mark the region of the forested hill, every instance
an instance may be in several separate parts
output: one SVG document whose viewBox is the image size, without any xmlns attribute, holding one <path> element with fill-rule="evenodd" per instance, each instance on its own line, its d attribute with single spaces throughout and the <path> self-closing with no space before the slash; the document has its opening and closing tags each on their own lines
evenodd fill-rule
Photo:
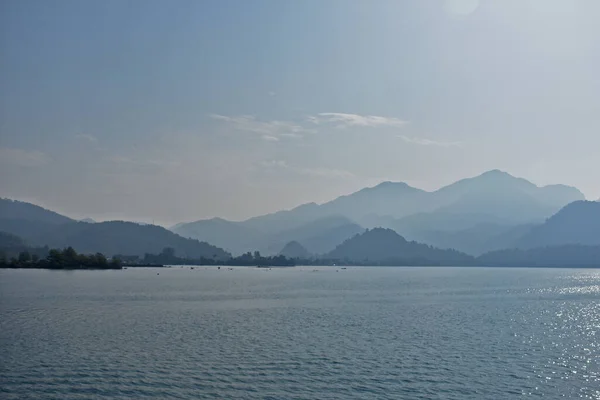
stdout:
<svg viewBox="0 0 600 400">
<path fill-rule="evenodd" d="M 30 203 L 10 199 L 0 198 L 0 219 L 6 219 L 32 221 L 49 224 L 62 224 L 74 221 L 72 219 L 47 209 Z"/>
<path fill-rule="evenodd" d="M 391 229 L 376 228 L 350 238 L 323 257 L 334 260 L 357 262 L 371 261 L 378 264 L 399 265 L 469 265 L 475 260 L 472 256 L 453 250 L 442 250 L 424 244 L 408 241 Z"/>
<path fill-rule="evenodd" d="M 54 248 L 61 248 L 71 246 L 80 253 L 94 253 L 99 252 L 111 256 L 115 254 L 138 255 L 142 256 L 146 253 L 153 253 L 165 247 L 172 247 L 178 256 L 186 258 L 207 258 L 221 260 L 228 259 L 231 255 L 222 249 L 204 242 L 184 238 L 164 228 L 153 225 L 141 225 L 131 222 L 111 221 L 92 224 L 80 222 L 63 225 L 49 233 L 35 239 L 34 244 L 39 245 L 47 245 Z"/>
</svg>

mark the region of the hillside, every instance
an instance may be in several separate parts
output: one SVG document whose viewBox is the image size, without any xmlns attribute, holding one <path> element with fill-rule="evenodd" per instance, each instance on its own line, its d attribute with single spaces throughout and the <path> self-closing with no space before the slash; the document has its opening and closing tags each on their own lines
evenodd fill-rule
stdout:
<svg viewBox="0 0 600 400">
<path fill-rule="evenodd" d="M 259 231 L 242 223 L 229 221 L 219 218 L 214 218 L 207 220 L 201 220 L 190 223 L 182 223 L 170 228 L 173 232 L 183 237 L 195 239 L 213 244 L 235 254 L 241 254 L 258 249 L 262 243 L 261 239 L 264 235 Z"/>
<path fill-rule="evenodd" d="M 0 232 L 0 260 L 8 260 L 13 257 L 17 258 L 20 252 L 27 251 L 30 255 L 34 255 L 38 257 L 46 257 L 48 249 L 46 248 L 36 248 L 29 246 L 27 242 L 18 236 L 5 232 Z"/>
<path fill-rule="evenodd" d="M 192 239 L 187 239 L 173 233 L 161 227 L 153 225 L 141 225 L 131 222 L 112 221 L 92 224 L 83 222 L 77 222 L 58 226 L 52 231 L 34 238 L 32 243 L 41 246 L 46 245 L 52 248 L 60 248 L 71 246 L 80 253 L 94 253 L 99 252 L 109 256 L 116 254 L 133 255 L 142 256 L 146 253 L 157 253 L 166 247 L 173 247 L 177 256 L 187 258 L 198 258 L 203 257 L 208 258 L 225 259 L 229 258 L 229 254 L 222 249 L 209 244 Z"/>
<path fill-rule="evenodd" d="M 542 224 L 534 228 L 520 239 L 517 242 L 517 246 L 523 248 L 529 248 L 570 244 L 595 245 L 600 245 L 600 203 L 589 201 L 578 201 L 570 204 L 548 219 Z"/>
<path fill-rule="evenodd" d="M 4 219 L 17 220 L 31 221 L 48 224 L 62 224 L 74 221 L 67 217 L 33 204 L 9 199 L 4 199 L 4 198 L 0 200 L 0 220 Z"/>
<path fill-rule="evenodd" d="M 17 236 L 24 239 L 26 242 L 30 242 L 36 237 L 42 235 L 49 234 L 59 226 L 65 224 L 74 223 L 75 221 L 67 217 L 52 211 L 30 203 L 7 199 L 0 199 L 0 230 Z"/>
<path fill-rule="evenodd" d="M 15 235 L 5 232 L 0 231 L 0 249 L 16 247 L 23 247 L 23 248 L 27 246 L 26 242 L 21 238 Z"/>
<path fill-rule="evenodd" d="M 269 246 L 260 250 L 269 253 L 276 253 L 284 244 L 292 241 L 296 241 L 302 243 L 306 247 L 307 251 L 313 254 L 323 254 L 332 250 L 339 244 L 358 233 L 364 232 L 363 228 L 346 217 L 334 215 L 332 216 L 318 219 L 288 230 L 281 231 L 276 234 L 265 237 L 263 243 Z"/>
<path fill-rule="evenodd" d="M 223 248 L 235 254 L 242 254 L 248 251 L 259 250 L 265 254 L 277 254 L 284 245 L 291 241 L 297 241 L 303 243 L 310 253 L 316 254 L 330 251 L 338 244 L 357 233 L 362 232 L 363 228 L 346 217 L 335 215 L 314 219 L 309 218 L 305 221 L 300 218 L 291 220 L 287 216 L 277 223 L 277 228 L 269 223 L 261 224 L 253 220 L 242 222 L 229 221 L 219 218 L 179 224 L 170 229 L 181 236 L 208 242 Z M 266 221 L 274 217 L 269 216 Z"/>
<path fill-rule="evenodd" d="M 563 245 L 559 246 L 554 246 L 529 249 L 517 249 L 501 250 L 487 253 L 477 258 L 477 265 L 486 266 L 509 267 L 567 267 L 571 268 L 584 267 L 600 267 L 600 246 L 568 245 Z"/>
<path fill-rule="evenodd" d="M 419 242 L 426 243 L 439 248 L 450 248 L 476 256 L 490 251 L 515 247 L 515 243 L 523 236 L 536 226 L 535 224 L 509 225 L 503 225 L 495 223 L 482 223 L 465 229 L 455 231 L 439 230 L 431 230 L 414 232 L 406 235 L 411 239 Z M 443 224 L 439 226 L 443 229 Z"/>
<path fill-rule="evenodd" d="M 434 205 L 431 201 L 430 193 L 423 190 L 412 187 L 403 182 L 383 182 L 376 186 L 369 188 L 365 188 L 349 195 L 341 196 L 320 206 L 320 211 L 327 215 L 333 214 L 342 215 L 357 221 L 360 223 L 363 218 L 368 217 L 368 211 L 373 211 L 378 215 L 401 217 L 428 210 L 433 209 Z"/>
<path fill-rule="evenodd" d="M 98 223 L 78 222 L 49 210 L 27 203 L 3 199 L 0 202 L 0 231 L 4 232 L 2 239 L 8 241 L 21 240 L 29 246 L 46 246 L 54 248 L 61 248 L 71 246 L 80 253 L 94 253 L 99 252 L 109 256 L 116 254 L 135 255 L 142 256 L 146 253 L 156 253 L 167 247 L 173 247 L 179 257 L 198 258 L 203 257 L 208 258 L 227 259 L 230 255 L 222 249 L 213 245 L 193 239 L 187 239 L 180 236 L 159 226 L 138 224 L 130 222 L 115 221 Z"/>
<path fill-rule="evenodd" d="M 288 242 L 278 254 L 288 258 L 297 258 L 306 259 L 311 257 L 311 255 L 306 249 L 306 248 L 296 241 Z"/>
<path fill-rule="evenodd" d="M 380 228 L 375 228 L 345 241 L 323 257 L 327 259 L 354 262 L 371 262 L 379 264 L 398 265 L 469 265 L 474 261 L 472 256 L 453 250 L 441 250 L 421 243 L 409 242 L 392 230 Z"/>
</svg>

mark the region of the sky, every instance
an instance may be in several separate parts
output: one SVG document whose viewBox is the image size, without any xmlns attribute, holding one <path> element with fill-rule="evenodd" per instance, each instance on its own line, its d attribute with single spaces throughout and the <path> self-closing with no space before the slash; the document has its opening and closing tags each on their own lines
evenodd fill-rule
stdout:
<svg viewBox="0 0 600 400">
<path fill-rule="evenodd" d="M 495 168 L 541 185 L 559 183 L 576 186 L 590 199 L 600 198 L 600 28 L 600 2 L 596 0 L 441 0 L 437 1 L 259 0 L 101 0 L 3 0 L 0 4 L 0 196 L 29 201 L 76 218 L 123 219 L 167 225 L 216 216 L 237 220 L 310 202 L 320 203 L 383 181 L 402 181 L 428 191 Z"/>
</svg>

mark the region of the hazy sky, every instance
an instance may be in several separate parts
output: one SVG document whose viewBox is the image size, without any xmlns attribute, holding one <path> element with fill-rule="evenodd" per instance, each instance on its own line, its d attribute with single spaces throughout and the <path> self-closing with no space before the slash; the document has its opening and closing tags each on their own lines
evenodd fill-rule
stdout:
<svg viewBox="0 0 600 400">
<path fill-rule="evenodd" d="M 576 186 L 592 200 L 600 195 L 600 0 L 399 1 L 319 0 L 288 1 L 112 0 L 92 1 L 4 0 L 0 2 L 0 196 L 32 201 L 74 217 L 121 218 L 166 224 L 215 216 L 238 219 L 314 201 L 321 202 L 385 180 L 403 181 L 426 190 L 496 167 L 539 184 L 562 183 Z"/>
</svg>

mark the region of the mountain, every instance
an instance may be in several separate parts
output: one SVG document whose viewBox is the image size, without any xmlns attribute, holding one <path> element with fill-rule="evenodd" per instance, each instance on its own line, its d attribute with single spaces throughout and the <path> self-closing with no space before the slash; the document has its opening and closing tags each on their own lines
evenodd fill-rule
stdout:
<svg viewBox="0 0 600 400">
<path fill-rule="evenodd" d="M 242 254 L 248 251 L 260 250 L 263 254 L 277 254 L 284 245 L 291 241 L 297 241 L 303 243 L 311 254 L 320 254 L 332 250 L 336 245 L 355 234 L 364 231 L 362 227 L 345 217 L 337 215 L 328 216 L 323 218 L 307 217 L 305 221 L 298 214 L 292 215 L 285 211 L 276 214 L 283 218 L 279 220 L 274 214 L 267 215 L 263 221 L 261 218 L 238 222 L 229 221 L 219 218 L 179 224 L 171 228 L 172 231 L 182 236 L 196 239 L 214 244 L 236 254 Z"/>
<path fill-rule="evenodd" d="M 412 234 L 410 238 L 419 242 L 426 243 L 439 248 L 450 248 L 473 255 L 477 256 L 490 251 L 514 247 L 516 242 L 523 236 L 536 226 L 535 224 L 524 224 L 515 226 L 492 223 L 481 223 L 465 229 L 454 231 L 443 230 L 445 229 L 421 231 Z"/>
<path fill-rule="evenodd" d="M 0 231 L 0 249 L 16 247 L 20 247 L 24 248 L 28 246 L 25 241 L 21 238 L 15 235 L 5 232 Z"/>
<path fill-rule="evenodd" d="M 376 228 L 352 237 L 323 257 L 327 259 L 354 262 L 372 262 L 376 264 L 393 265 L 469 265 L 473 262 L 474 258 L 466 254 L 453 250 L 442 250 L 420 243 L 408 241 L 391 229 Z"/>
<path fill-rule="evenodd" d="M 311 207 L 314 211 L 319 210 L 321 216 L 334 214 L 345 216 L 364 226 L 369 226 L 364 220 L 371 220 L 377 216 L 395 219 L 401 219 L 419 215 L 414 222 L 415 226 L 430 220 L 428 228 L 434 225 L 447 224 L 442 219 L 457 215 L 456 221 L 463 225 L 458 227 L 454 221 L 444 230 L 465 229 L 465 216 L 469 216 L 472 226 L 484 222 L 515 224 L 541 222 L 567 204 L 571 202 L 584 199 L 584 195 L 575 188 L 562 185 L 555 185 L 540 187 L 526 180 L 498 170 L 492 170 L 475 177 L 461 180 L 432 192 L 414 188 L 404 183 L 385 182 L 371 188 L 367 188 L 346 196 L 342 196 L 321 206 Z"/>
<path fill-rule="evenodd" d="M 600 246 L 595 246 L 575 245 L 565 245 L 544 247 L 529 249 L 512 249 L 496 251 L 484 254 L 476 259 L 477 265 L 486 266 L 513 267 L 569 267 L 573 268 L 584 267 L 600 267 Z"/>
<path fill-rule="evenodd" d="M 9 199 L 2 198 L 0 201 L 0 220 L 4 219 L 17 220 L 31 221 L 49 224 L 62 224 L 74 221 L 67 217 L 33 204 Z"/>
<path fill-rule="evenodd" d="M 315 203 L 308 203 L 297 207 L 291 210 L 284 210 L 273 213 L 251 218 L 241 223 L 248 228 L 254 229 L 265 234 L 274 234 L 280 231 L 290 229 L 311 222 L 327 215 L 327 213 L 320 209 L 320 206 Z"/>
<path fill-rule="evenodd" d="M 600 245 L 600 203 L 591 201 L 578 201 L 570 204 L 561 209 L 558 213 L 549 218 L 542 224 L 534 228 L 517 241 L 516 246 L 522 248 L 530 248 L 571 244 L 592 245 Z"/>
<path fill-rule="evenodd" d="M 524 179 L 515 177 L 502 171 L 494 170 L 473 178 L 464 179 L 431 193 L 431 199 L 427 206 L 435 206 L 435 211 L 417 213 L 387 222 L 384 226 L 392 228 L 405 237 L 439 247 L 451 247 L 474 255 L 508 246 L 513 246 L 515 242 L 532 228 L 534 224 L 539 224 L 569 202 L 584 199 L 583 194 L 574 188 L 562 185 L 539 187 Z"/>
<path fill-rule="evenodd" d="M 184 238 L 159 226 L 151 225 L 141 225 L 131 222 L 111 221 L 93 224 L 82 222 L 78 222 L 57 226 L 54 230 L 31 239 L 33 244 L 42 246 L 46 245 L 51 248 L 60 248 L 71 246 L 78 252 L 86 254 L 99 252 L 109 256 L 117 254 L 142 256 L 146 253 L 156 254 L 166 247 L 174 247 L 176 255 L 180 257 L 193 259 L 202 257 L 209 258 L 225 259 L 229 258 L 229 254 L 219 248 L 204 242 Z"/>
<path fill-rule="evenodd" d="M 296 258 L 307 259 L 311 257 L 311 255 L 306 249 L 306 248 L 296 241 L 292 241 L 287 243 L 279 253 L 279 254 L 288 258 Z"/>
<path fill-rule="evenodd" d="M 423 190 L 412 187 L 405 183 L 401 182 L 384 182 L 374 187 L 366 188 L 352 194 L 339 197 L 320 206 L 321 213 L 328 215 L 333 214 L 342 215 L 357 221 L 360 223 L 363 218 L 367 218 L 373 214 L 382 216 L 401 217 L 428 210 L 432 206 L 429 200 L 429 193 Z"/>
<path fill-rule="evenodd" d="M 20 237 L 29 242 L 32 237 L 48 233 L 54 230 L 57 226 L 75 222 L 75 221 L 67 217 L 33 204 L 9 199 L 0 199 L 0 230 Z"/>
<path fill-rule="evenodd" d="M 61 226 L 71 224 L 76 222 L 71 222 L 64 224 L 58 224 L 46 222 L 42 222 L 23 219 L 18 219 L 0 218 L 0 231 L 7 232 L 20 237 L 24 239 L 28 242 L 32 242 L 35 238 L 46 235 L 50 235 Z"/>
<path fill-rule="evenodd" d="M 142 256 L 146 253 L 157 253 L 166 247 L 173 247 L 179 257 L 198 258 L 203 257 L 208 258 L 227 259 L 230 255 L 222 249 L 194 239 L 186 239 L 161 227 L 150 225 L 142 225 L 130 222 L 115 221 L 98 223 L 79 222 L 33 204 L 5 199 L 0 199 L 0 231 L 22 238 L 29 246 L 47 246 L 53 248 L 61 248 L 71 246 L 80 253 L 93 253 L 100 252 L 108 256 L 116 254 L 135 255 Z"/>
<path fill-rule="evenodd" d="M 542 222 L 548 217 L 570 202 L 584 199 L 583 194 L 577 189 L 562 185 L 539 187 L 528 181 L 497 170 L 493 170 L 473 178 L 464 179 L 428 194 L 429 199 L 423 208 L 433 208 L 433 210 L 420 212 L 388 222 L 385 225 L 408 237 L 415 238 L 427 237 L 430 231 L 461 231 L 478 226 L 504 225 L 508 227 Z M 485 235 L 494 235 L 495 228 Z"/>
<path fill-rule="evenodd" d="M 190 223 L 182 223 L 170 228 L 173 232 L 181 236 L 195 239 L 207 242 L 223 248 L 235 254 L 241 254 L 259 249 L 262 243 L 261 239 L 264 235 L 261 231 L 243 224 L 245 223 L 228 221 L 220 218 L 214 218 L 207 220 L 201 220 Z"/>
<path fill-rule="evenodd" d="M 508 235 L 502 243 L 511 244 L 533 224 L 539 224 L 568 203 L 584 199 L 583 194 L 575 188 L 559 185 L 539 187 L 528 181 L 498 170 L 492 170 L 475 177 L 465 179 L 431 192 L 415 188 L 401 182 L 385 182 L 335 199 L 324 204 L 308 203 L 292 209 L 255 217 L 239 222 L 216 219 L 179 224 L 171 229 L 182 236 L 210 242 L 238 254 L 258 248 L 265 253 L 274 254 L 286 243 L 293 240 L 300 242 L 313 254 L 325 253 L 341 242 L 366 228 L 381 227 L 390 228 L 407 238 L 438 246 L 449 244 L 456 248 L 479 254 L 499 247 L 492 242 L 497 235 Z M 349 221 L 346 225 L 328 226 L 325 221 L 331 218 L 345 218 Z"/>
<path fill-rule="evenodd" d="M 94 219 L 90 218 L 83 218 L 85 219 L 81 219 L 80 222 L 92 223 L 96 223 L 96 221 Z"/>
<path fill-rule="evenodd" d="M 555 212 L 562 207 L 570 202 L 584 199 L 583 194 L 576 189 L 566 186 L 558 185 L 539 187 L 524 179 L 515 177 L 505 172 L 494 170 L 473 178 L 464 179 L 453 184 L 440 189 L 434 193 L 438 207 L 436 211 L 455 214 L 473 214 L 492 215 L 501 219 L 506 223 L 523 223 L 541 221 Z"/>
<path fill-rule="evenodd" d="M 307 251 L 313 254 L 323 254 L 332 250 L 340 243 L 356 234 L 365 231 L 362 227 L 346 217 L 334 215 L 312 221 L 288 230 L 284 230 L 273 235 L 265 237 L 264 241 L 265 251 L 270 254 L 277 251 L 285 243 L 292 241 L 297 241 L 301 243 L 306 247 Z"/>
<path fill-rule="evenodd" d="M 0 232 L 0 260 L 7 260 L 13 257 L 18 257 L 19 253 L 26 251 L 33 255 L 37 256 L 39 258 L 45 257 L 47 254 L 48 248 L 34 248 L 28 245 L 26 241 L 15 235 L 5 232 Z"/>
</svg>

